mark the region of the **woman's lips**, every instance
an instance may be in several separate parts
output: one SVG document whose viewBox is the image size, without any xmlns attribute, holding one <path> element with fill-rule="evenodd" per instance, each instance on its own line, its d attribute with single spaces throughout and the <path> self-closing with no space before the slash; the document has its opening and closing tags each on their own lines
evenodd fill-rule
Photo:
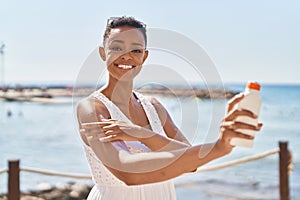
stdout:
<svg viewBox="0 0 300 200">
<path fill-rule="evenodd" d="M 131 69 L 135 67 L 136 66 L 131 65 L 127 65 L 119 64 L 120 65 L 116 64 L 117 67 L 121 69 Z"/>
</svg>

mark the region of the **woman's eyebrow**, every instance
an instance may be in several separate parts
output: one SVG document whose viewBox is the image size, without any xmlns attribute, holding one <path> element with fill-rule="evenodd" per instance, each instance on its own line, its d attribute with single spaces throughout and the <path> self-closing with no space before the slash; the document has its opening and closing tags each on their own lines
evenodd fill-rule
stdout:
<svg viewBox="0 0 300 200">
<path fill-rule="evenodd" d="M 122 40 L 112 40 L 111 43 L 116 43 L 114 42 L 119 43 L 123 43 L 121 44 L 126 43 Z"/>
<path fill-rule="evenodd" d="M 144 47 L 144 45 L 140 43 L 134 43 L 136 42 L 130 44 L 132 44 L 132 45 Z"/>
<path fill-rule="evenodd" d="M 125 42 L 126 41 L 115 39 L 117 40 L 113 40 L 109 43 L 113 44 L 111 43 L 117 43 L 124 44 Z M 145 46 L 141 43 L 137 42 L 134 42 L 130 44 L 136 46 L 144 47 Z"/>
</svg>

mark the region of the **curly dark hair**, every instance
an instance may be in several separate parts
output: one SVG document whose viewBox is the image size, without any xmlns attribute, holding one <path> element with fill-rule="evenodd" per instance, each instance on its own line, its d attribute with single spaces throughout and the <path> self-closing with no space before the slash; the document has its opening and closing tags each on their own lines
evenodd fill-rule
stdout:
<svg viewBox="0 0 300 200">
<path fill-rule="evenodd" d="M 103 36 L 103 43 L 104 45 L 105 41 L 109 36 L 111 32 L 111 29 L 123 26 L 130 26 L 136 28 L 138 28 L 142 33 L 144 37 L 145 41 L 145 45 L 147 45 L 147 44 L 146 25 L 142 22 L 137 20 L 133 17 L 131 17 L 121 16 L 123 17 L 109 18 L 106 27 L 106 29 Z"/>
</svg>

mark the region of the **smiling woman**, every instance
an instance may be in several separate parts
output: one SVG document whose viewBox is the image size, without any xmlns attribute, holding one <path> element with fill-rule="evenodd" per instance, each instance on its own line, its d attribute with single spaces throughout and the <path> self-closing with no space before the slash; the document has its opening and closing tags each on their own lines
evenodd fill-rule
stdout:
<svg viewBox="0 0 300 200">
<path fill-rule="evenodd" d="M 104 35 L 103 43 L 103 47 L 99 47 L 99 52 L 103 60 L 106 61 L 107 68 L 110 73 L 110 75 L 118 80 L 121 78 L 126 79 L 130 77 L 133 78 L 140 72 L 141 66 L 146 59 L 149 51 L 145 50 L 146 46 L 146 37 L 145 33 L 146 31 L 144 25 L 141 24 L 134 20 L 130 20 L 130 18 L 120 18 L 112 21 L 108 20 L 108 27 Z"/>
<path fill-rule="evenodd" d="M 165 199 L 172 200 L 176 199 L 175 191 L 172 179 L 184 173 L 191 172 L 210 161 L 230 153 L 233 147 L 230 143 L 231 138 L 253 139 L 253 137 L 236 132 L 235 129 L 244 129 L 259 130 L 260 126 L 253 126 L 241 123 L 234 123 L 235 118 L 242 115 L 256 118 L 254 114 L 246 110 L 234 110 L 234 105 L 244 98 L 241 94 L 230 101 L 227 114 L 224 119 L 218 140 L 214 143 L 192 146 L 173 122 L 166 109 L 154 98 L 148 99 L 138 92 L 133 91 L 133 80 L 139 73 L 143 64 L 148 57 L 146 29 L 144 24 L 131 17 L 121 17 L 108 20 L 107 27 L 104 35 L 103 46 L 99 47 L 99 53 L 106 65 L 108 73 L 108 81 L 102 88 L 78 103 L 77 113 L 80 132 L 83 143 L 95 184 L 88 198 L 90 200 L 110 199 L 150 200 Z"/>
</svg>

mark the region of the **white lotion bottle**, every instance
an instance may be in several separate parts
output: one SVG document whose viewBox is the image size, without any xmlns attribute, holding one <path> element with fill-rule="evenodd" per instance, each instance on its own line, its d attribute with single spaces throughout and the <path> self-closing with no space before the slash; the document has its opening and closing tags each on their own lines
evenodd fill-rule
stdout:
<svg viewBox="0 0 300 200">
<path fill-rule="evenodd" d="M 260 84 L 256 82 L 248 82 L 248 83 L 244 92 L 244 98 L 235 106 L 239 109 L 243 109 L 248 110 L 255 114 L 258 117 L 255 119 L 245 116 L 241 116 L 237 117 L 235 121 L 240 122 L 246 123 L 255 126 L 259 125 L 258 124 L 258 118 L 260 111 L 261 105 L 260 88 Z M 248 139 L 236 138 L 232 138 L 230 142 L 231 145 L 237 146 L 246 147 L 250 148 L 253 147 L 253 140 Z M 243 129 L 238 129 L 235 131 L 248 135 L 255 136 L 256 132 L 255 130 Z"/>
</svg>

